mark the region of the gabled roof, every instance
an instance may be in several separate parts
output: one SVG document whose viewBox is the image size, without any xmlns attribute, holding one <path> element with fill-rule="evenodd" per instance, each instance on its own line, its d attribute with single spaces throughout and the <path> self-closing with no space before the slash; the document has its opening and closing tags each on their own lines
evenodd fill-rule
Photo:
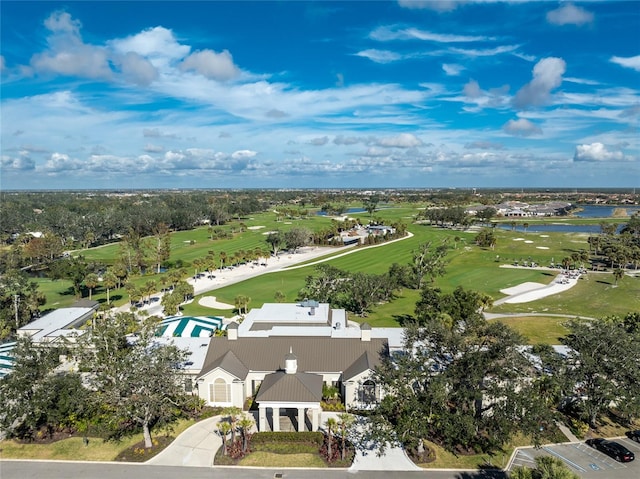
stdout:
<svg viewBox="0 0 640 479">
<path fill-rule="evenodd" d="M 316 403 L 321 401 L 322 397 L 322 385 L 323 381 L 322 376 L 314 374 L 304 373 L 288 374 L 282 371 L 267 375 L 261 385 L 258 393 L 256 397 L 256 402 L 312 402 Z"/>
<path fill-rule="evenodd" d="M 282 337 L 278 336 L 265 338 L 241 337 L 236 340 L 230 340 L 224 337 L 213 337 L 200 376 L 204 375 L 217 367 L 222 366 L 222 359 L 228 352 L 232 352 L 237 359 L 248 371 L 265 372 L 273 372 L 285 369 L 285 356 L 291 349 L 297 358 L 298 371 L 309 372 L 333 372 L 340 373 L 344 371 L 366 352 L 370 352 L 366 359 L 371 367 L 380 363 L 380 354 L 388 354 L 388 341 L 383 338 L 373 338 L 369 341 L 362 341 L 358 338 L 304 337 L 298 336 Z"/>
<path fill-rule="evenodd" d="M 366 351 L 353 363 L 343 372 L 343 381 L 348 380 L 368 370 L 373 370 L 376 365 L 380 363 L 380 361 L 373 357 L 369 351 Z"/>
<path fill-rule="evenodd" d="M 228 372 L 233 375 L 238 379 L 245 379 L 249 371 L 249 370 L 238 358 L 232 351 L 228 351 L 214 362 L 209 370 L 210 371 L 215 369 L 220 368 Z"/>
</svg>

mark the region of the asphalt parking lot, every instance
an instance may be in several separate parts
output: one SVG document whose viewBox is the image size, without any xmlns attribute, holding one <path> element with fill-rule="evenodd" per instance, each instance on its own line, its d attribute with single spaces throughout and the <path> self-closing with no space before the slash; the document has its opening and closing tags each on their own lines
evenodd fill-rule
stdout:
<svg viewBox="0 0 640 479">
<path fill-rule="evenodd" d="M 637 460 L 627 463 L 620 463 L 584 443 L 570 443 L 544 446 L 538 449 L 528 448 L 518 450 L 510 468 L 511 469 L 518 466 L 525 466 L 532 467 L 536 456 L 545 455 L 554 456 L 562 460 L 568 467 L 582 478 L 587 479 L 636 479 L 640 478 L 640 444 L 623 437 L 621 438 L 612 438 L 626 447 L 635 454 Z"/>
</svg>

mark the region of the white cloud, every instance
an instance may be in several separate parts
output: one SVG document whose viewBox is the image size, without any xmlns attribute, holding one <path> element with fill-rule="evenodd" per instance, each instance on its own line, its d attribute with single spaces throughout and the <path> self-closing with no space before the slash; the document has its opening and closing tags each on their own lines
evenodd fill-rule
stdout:
<svg viewBox="0 0 640 479">
<path fill-rule="evenodd" d="M 451 48 L 450 51 L 457 54 L 473 57 L 482 57 L 499 55 L 500 54 L 511 53 L 518 49 L 520 45 L 504 45 L 493 48 L 487 49 L 471 49 L 455 48 Z"/>
<path fill-rule="evenodd" d="M 415 40 L 428 41 L 440 43 L 455 43 L 474 42 L 491 40 L 491 37 L 436 33 L 415 28 L 405 28 L 393 26 L 380 26 L 374 30 L 369 34 L 369 38 L 380 41 L 403 40 Z"/>
<path fill-rule="evenodd" d="M 123 38 L 110 41 L 108 45 L 117 52 L 123 54 L 130 52 L 136 53 L 143 57 L 147 58 L 156 68 L 163 70 L 167 68 L 174 62 L 181 60 L 189 54 L 191 48 L 187 45 L 183 45 L 178 42 L 171 30 L 160 26 L 144 30 L 140 33 Z"/>
<path fill-rule="evenodd" d="M 78 35 L 81 27 L 81 22 L 73 19 L 69 13 L 64 11 L 55 11 L 44 22 L 46 28 L 54 33 L 59 33 L 70 34 L 75 36 Z"/>
<path fill-rule="evenodd" d="M 150 153 L 158 153 L 164 151 L 164 147 L 160 145 L 150 144 L 152 143 L 147 143 L 144 148 L 144 151 Z"/>
<path fill-rule="evenodd" d="M 240 72 L 239 68 L 234 64 L 232 56 L 227 49 L 219 53 L 212 50 L 206 50 L 196 51 L 183 60 L 179 68 L 184 71 L 195 71 L 209 79 L 223 81 L 229 80 L 237 77 Z"/>
<path fill-rule="evenodd" d="M 365 140 L 362 139 L 357 137 L 348 137 L 341 135 L 339 135 L 334 138 L 333 143 L 337 145 L 351 145 L 359 143 Z"/>
<path fill-rule="evenodd" d="M 402 7 L 409 9 L 427 9 L 442 12 L 447 12 L 456 9 L 460 4 L 467 3 L 462 0 L 398 0 L 398 4 Z"/>
<path fill-rule="evenodd" d="M 511 135 L 523 137 L 527 137 L 535 135 L 541 135 L 542 131 L 539 127 L 527 119 L 522 118 L 517 120 L 510 120 L 503 126 L 503 130 L 507 133 Z"/>
<path fill-rule="evenodd" d="M 471 80 L 463 87 L 463 92 L 465 96 L 471 99 L 475 99 L 480 97 L 484 95 L 484 93 L 481 89 L 479 83 L 475 80 Z"/>
<path fill-rule="evenodd" d="M 538 106 L 547 103 L 550 97 L 550 92 L 562 83 L 562 77 L 566 70 L 566 63 L 562 58 L 550 57 L 541 60 L 534 66 L 533 73 L 533 79 L 519 90 L 514 99 L 514 105 L 518 108 L 526 108 L 532 106 Z"/>
<path fill-rule="evenodd" d="M 477 106 L 474 108 L 467 108 L 467 111 L 477 111 L 485 107 L 498 108 L 504 107 L 507 103 L 509 99 L 508 93 L 509 89 L 508 84 L 498 88 L 494 88 L 487 91 L 483 90 L 477 81 L 472 79 L 464 87 L 462 92 L 464 96 L 460 100 L 466 103 L 471 103 Z"/>
<path fill-rule="evenodd" d="M 231 154 L 231 158 L 236 159 L 246 159 L 255 157 L 258 153 L 256 151 L 248 150 L 240 150 L 236 151 Z"/>
<path fill-rule="evenodd" d="M 567 3 L 558 8 L 547 13 L 546 18 L 548 22 L 560 26 L 569 24 L 576 25 L 581 25 L 592 22 L 594 18 L 593 13 L 569 3 Z"/>
<path fill-rule="evenodd" d="M 601 142 L 594 142 L 596 143 L 577 145 L 576 147 L 574 157 L 574 161 L 593 161 L 597 162 L 608 161 L 617 161 L 624 160 L 624 154 L 620 151 L 609 151 Z"/>
<path fill-rule="evenodd" d="M 624 67 L 634 69 L 632 70 L 640 71 L 640 55 L 632 57 L 623 57 L 613 56 L 610 61 Z"/>
<path fill-rule="evenodd" d="M 446 63 L 442 65 L 442 67 L 443 71 L 449 76 L 458 76 L 466 68 L 462 65 L 456 64 L 446 64 Z"/>
<path fill-rule="evenodd" d="M 359 52 L 354 55 L 358 56 L 363 57 L 368 59 L 374 62 L 383 64 L 388 63 L 394 62 L 402 59 L 403 57 L 399 54 L 391 51 L 385 50 L 372 49 L 368 49 Z"/>
<path fill-rule="evenodd" d="M 18 171 L 35 170 L 35 161 L 29 155 L 27 151 L 22 151 L 19 156 L 13 157 L 6 155 L 2 155 L 0 158 L 0 165 L 3 170 L 13 170 Z"/>
<path fill-rule="evenodd" d="M 97 79 L 107 79 L 111 77 L 112 73 L 108 63 L 108 52 L 103 48 L 83 43 L 80 34 L 80 22 L 73 20 L 67 12 L 54 12 L 43 22 L 51 34 L 47 39 L 50 49 L 32 56 L 30 63 L 36 73 L 51 73 Z"/>
<path fill-rule="evenodd" d="M 307 141 L 307 145 L 308 144 L 315 146 L 321 146 L 325 145 L 329 142 L 329 138 L 326 136 L 322 136 L 324 137 L 319 137 L 313 138 Z"/>
<path fill-rule="evenodd" d="M 417 138 L 412 134 L 404 133 L 391 137 L 380 138 L 377 142 L 378 146 L 388 147 L 407 148 L 420 146 L 423 144 L 422 141 Z"/>
<path fill-rule="evenodd" d="M 120 66 L 123 74 L 127 80 L 141 86 L 147 86 L 149 85 L 158 78 L 158 72 L 154 66 L 147 60 L 135 52 L 127 52 L 120 60 Z"/>
<path fill-rule="evenodd" d="M 44 165 L 44 170 L 52 172 L 62 172 L 72 170 L 77 170 L 81 169 L 83 165 L 79 160 L 70 158 L 68 154 L 56 153 L 51 154 L 51 155 Z"/>
</svg>

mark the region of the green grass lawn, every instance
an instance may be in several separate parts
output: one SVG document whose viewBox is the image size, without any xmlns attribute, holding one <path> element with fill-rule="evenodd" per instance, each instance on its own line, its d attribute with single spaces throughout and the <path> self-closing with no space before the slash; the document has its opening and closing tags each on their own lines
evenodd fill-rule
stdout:
<svg viewBox="0 0 640 479">
<path fill-rule="evenodd" d="M 238 466 L 271 467 L 283 467 L 306 468 L 324 468 L 328 467 L 317 452 L 313 453 L 280 454 L 263 451 L 257 451 L 250 454 L 238 462 Z"/>
<path fill-rule="evenodd" d="M 374 248 L 364 248 L 352 254 L 330 260 L 330 264 L 340 269 L 378 274 L 386 272 L 392 263 L 407 264 L 417 246 L 430 240 L 435 246 L 446 240 L 451 246 L 448 256 L 447 273 L 433 284 L 448 293 L 458 286 L 486 293 L 497 299 L 504 296 L 499 290 L 526 282 L 550 283 L 557 273 L 524 268 L 499 268 L 503 264 L 510 264 L 516 261 L 534 261 L 542 266 L 557 263 L 574 252 L 588 249 L 587 234 L 550 233 L 544 234 L 529 232 L 494 229 L 497 241 L 495 249 L 478 248 L 474 243 L 476 233 L 445 229 L 411 223 L 419 210 L 410 204 L 377 210 L 374 215 L 388 223 L 403 221 L 414 236 L 398 242 Z M 615 289 L 609 274 L 594 280 L 590 274 L 588 279 L 563 294 L 524 304 L 504 304 L 493 308 L 490 312 L 509 313 L 527 313 L 531 312 L 602 316 L 612 314 L 621 314 L 640 309 L 639 279 L 625 277 Z M 248 227 L 263 227 L 235 233 L 233 239 L 211 240 L 207 226 L 173 233 L 171 237 L 172 248 L 170 262 L 183 261 L 187 266 L 196 258 L 206 256 L 210 250 L 217 254 L 223 251 L 229 255 L 236 251 L 267 247 L 265 232 L 277 229 L 285 230 L 301 225 L 312 230 L 326 226 L 332 221 L 328 217 L 312 215 L 304 219 L 277 222 L 274 213 L 258 213 L 241 221 Z M 284 293 L 288 303 L 296 300 L 307 276 L 315 274 L 315 265 L 258 276 L 243 282 L 217 289 L 206 294 L 215 296 L 221 301 L 233 304 L 235 297 L 241 294 L 251 297 L 250 308 L 259 307 L 266 302 L 273 302 L 277 291 Z M 418 293 L 409 290 L 400 292 L 394 301 L 375 307 L 368 317 L 351 319 L 377 326 L 395 326 L 398 317 L 413 314 Z M 70 305 L 76 299 L 66 293 L 69 284 L 41 281 L 49 300 L 46 307 Z M 115 244 L 79 252 L 89 259 L 112 263 L 117 255 L 119 246 Z M 183 308 L 184 313 L 191 315 L 230 315 L 229 310 L 214 310 L 198 305 L 197 299 Z M 163 275 L 150 274 L 131 278 L 138 286 L 154 279 L 161 289 Z M 118 306 L 128 300 L 125 290 L 111 291 L 112 301 Z M 586 222 L 577 218 L 554 218 L 538 220 L 543 223 L 564 222 Z M 107 295 L 101 286 L 94 293 L 94 299 L 104 301 Z M 239 231 L 239 221 L 232 221 L 222 229 Z M 366 221 L 369 215 L 362 213 L 354 215 Z M 589 296 L 588 304 L 583 300 Z"/>
<path fill-rule="evenodd" d="M 502 304 L 491 309 L 491 313 L 528 313 L 532 312 L 576 315 L 599 318 L 614 315 L 624 315 L 629 312 L 640 311 L 640 277 L 625 277 L 615 285 L 611 274 L 597 273 L 589 273 L 572 288 L 562 293 L 531 302 L 518 304 Z"/>
<path fill-rule="evenodd" d="M 532 345 L 539 344 L 560 344 L 560 338 L 566 335 L 568 331 L 563 325 L 569 318 L 548 317 L 538 316 L 530 316 L 528 317 L 516 317 L 495 319 L 507 325 L 521 334 L 528 340 L 527 343 Z"/>
<path fill-rule="evenodd" d="M 84 445 L 82 437 L 72 437 L 47 444 L 33 443 L 23 443 L 12 440 L 0 441 L 0 448 L 3 459 L 69 460 L 80 461 L 113 461 L 122 452 L 144 439 L 142 433 L 123 438 L 119 441 L 106 441 L 100 438 L 89 437 L 88 445 Z M 192 425 L 195 421 L 182 419 L 175 423 L 171 435 L 175 437 Z M 162 430 L 158 432 L 152 431 L 152 434 L 163 434 Z"/>
</svg>

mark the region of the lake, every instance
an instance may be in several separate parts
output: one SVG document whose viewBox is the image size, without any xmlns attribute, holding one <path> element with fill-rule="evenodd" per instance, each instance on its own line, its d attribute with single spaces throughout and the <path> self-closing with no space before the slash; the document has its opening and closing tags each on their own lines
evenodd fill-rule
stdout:
<svg viewBox="0 0 640 479">
<path fill-rule="evenodd" d="M 577 205 L 584 210 L 578 212 L 573 216 L 584 218 L 608 218 L 612 216 L 615 209 L 621 208 L 626 210 L 628 217 L 636 213 L 640 212 L 640 206 L 621 206 L 599 205 Z M 624 217 L 619 219 L 624 220 Z"/>
</svg>

